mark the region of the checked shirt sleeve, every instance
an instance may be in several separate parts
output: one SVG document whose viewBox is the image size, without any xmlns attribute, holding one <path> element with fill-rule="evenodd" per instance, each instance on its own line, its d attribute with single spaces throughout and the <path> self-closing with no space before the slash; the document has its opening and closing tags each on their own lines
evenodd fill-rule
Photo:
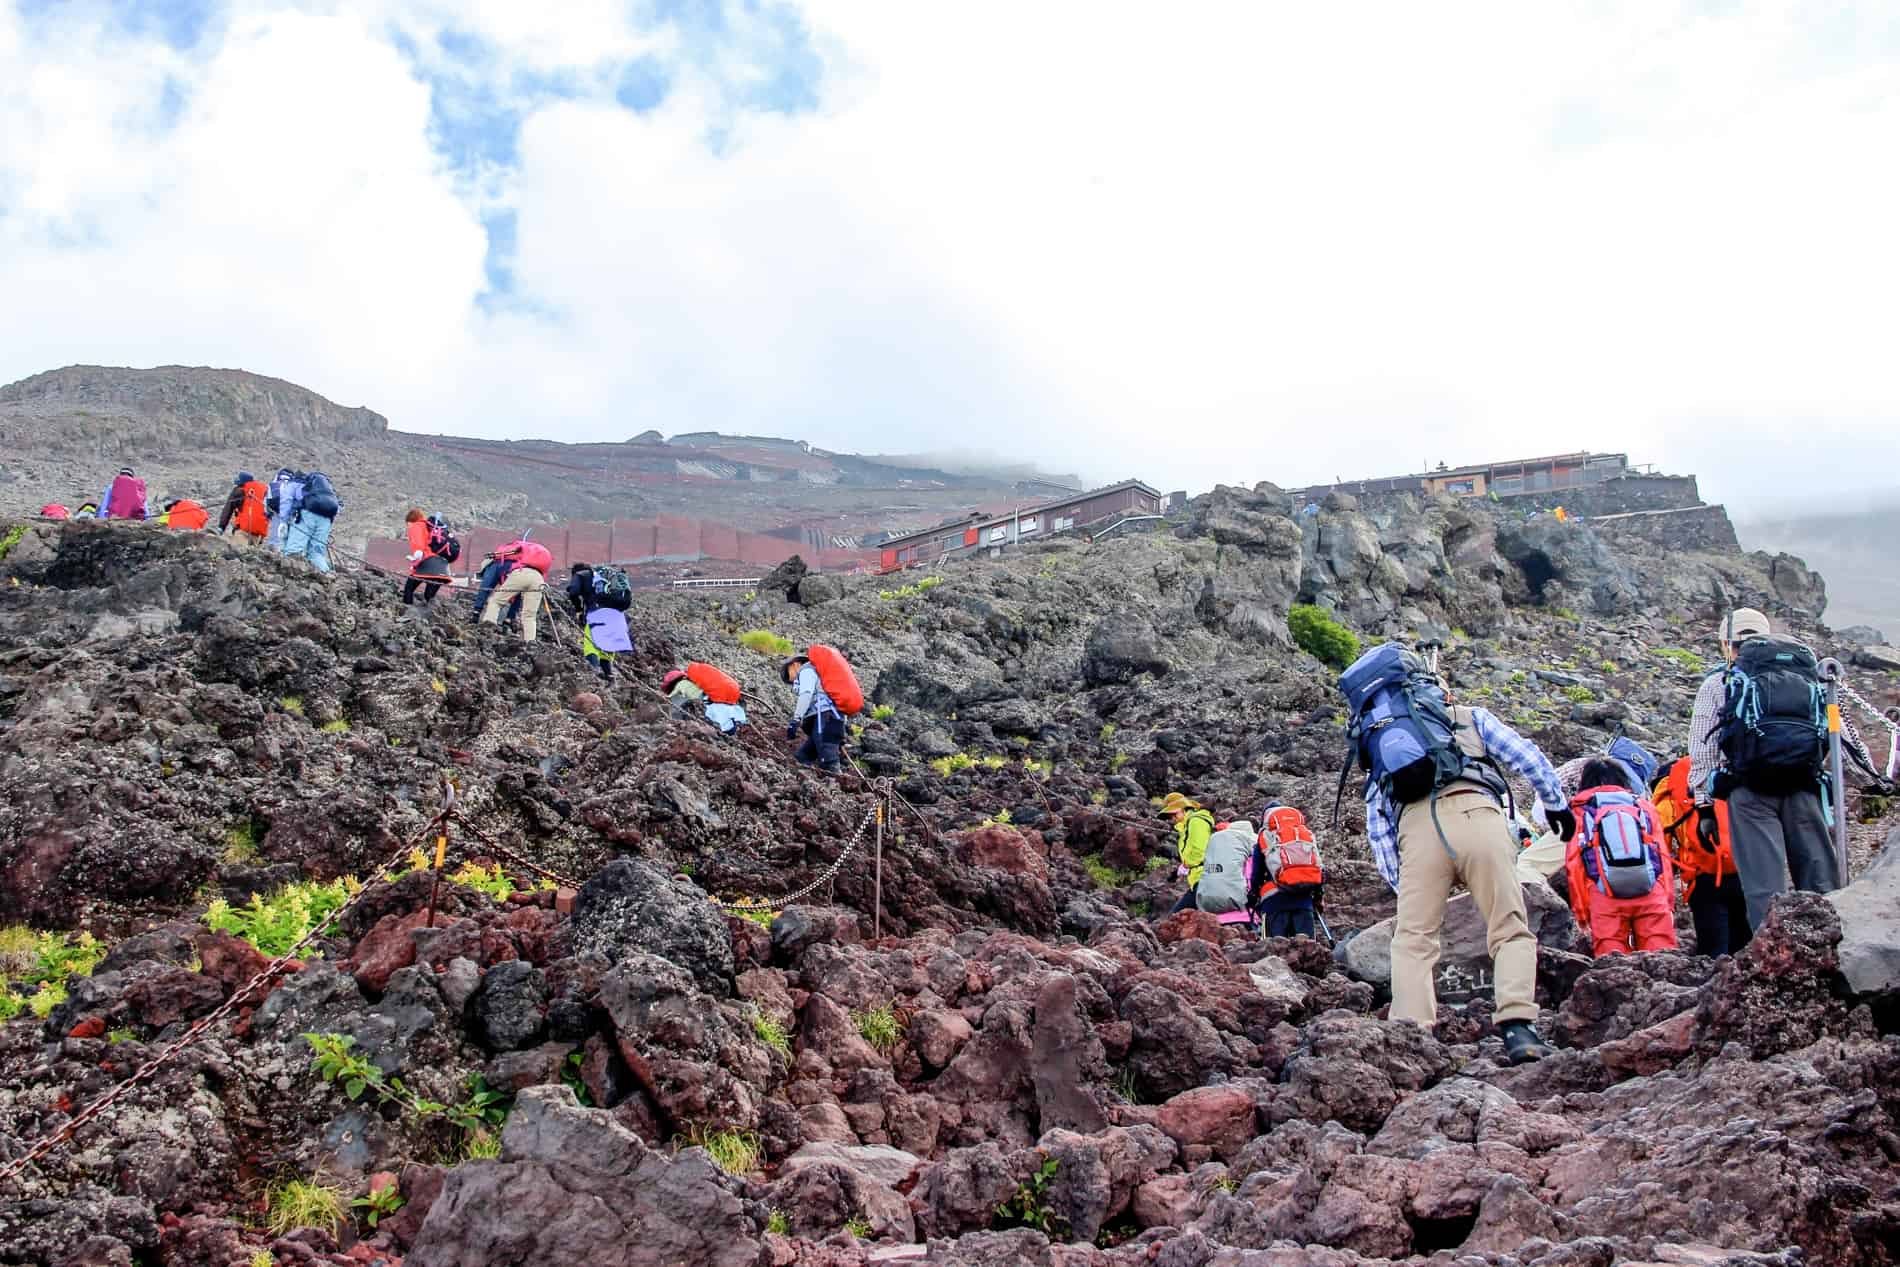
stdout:
<svg viewBox="0 0 1900 1267">
<path fill-rule="evenodd" d="M 1474 727 L 1485 748 L 1498 762 L 1525 779 L 1534 789 L 1546 809 L 1567 809 L 1568 805 L 1559 776 L 1540 749 L 1484 708 L 1471 708 L 1471 714 Z"/>
</svg>

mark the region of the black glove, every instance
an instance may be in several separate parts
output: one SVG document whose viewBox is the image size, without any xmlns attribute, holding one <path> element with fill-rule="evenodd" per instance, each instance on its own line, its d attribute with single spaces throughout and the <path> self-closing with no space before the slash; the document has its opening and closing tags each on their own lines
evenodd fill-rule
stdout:
<svg viewBox="0 0 1900 1267">
<path fill-rule="evenodd" d="M 1696 826 L 1697 837 L 1704 849 L 1712 853 L 1717 851 L 1719 844 L 1719 825 L 1713 804 L 1706 803 L 1696 805 L 1698 820 Z"/>
<path fill-rule="evenodd" d="M 788 723 L 786 731 L 786 738 L 789 740 L 797 737 L 799 732 L 798 726 L 796 722 Z"/>
<path fill-rule="evenodd" d="M 1545 808 L 1546 820 L 1562 841 L 1568 843 L 1574 838 L 1577 828 L 1575 813 L 1568 808 L 1553 809 Z"/>
</svg>

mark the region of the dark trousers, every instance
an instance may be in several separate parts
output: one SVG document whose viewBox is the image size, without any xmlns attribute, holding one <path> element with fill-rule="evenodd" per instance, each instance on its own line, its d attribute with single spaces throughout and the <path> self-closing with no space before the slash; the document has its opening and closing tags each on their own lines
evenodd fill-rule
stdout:
<svg viewBox="0 0 1900 1267">
<path fill-rule="evenodd" d="M 1841 888 L 1841 876 L 1818 787 L 1775 796 L 1739 786 L 1729 796 L 1732 851 L 1752 930 L 1760 927 L 1774 898 L 1791 889 L 1826 893 Z"/>
<path fill-rule="evenodd" d="M 1265 935 L 1275 937 L 1316 936 L 1314 886 L 1298 886 L 1299 891 L 1277 889 L 1265 896 L 1257 908 L 1263 920 Z"/>
<path fill-rule="evenodd" d="M 825 712 L 820 715 L 807 717 L 801 725 L 806 739 L 795 754 L 798 762 L 805 765 L 816 765 L 821 769 L 834 772 L 840 770 L 841 750 L 845 735 L 845 724 L 842 716 L 833 712 Z"/>
<path fill-rule="evenodd" d="M 1171 913 L 1197 908 L 1197 886 L 1191 886 L 1177 902 L 1172 909 Z"/>
<path fill-rule="evenodd" d="M 426 605 L 432 603 L 439 589 L 448 582 L 446 578 L 440 579 L 411 576 L 406 580 L 402 594 L 402 603 L 409 606 L 420 588 L 421 594 L 421 604 Z"/>
<path fill-rule="evenodd" d="M 1688 904 L 1692 914 L 1698 953 L 1711 956 L 1738 953 L 1752 937 L 1740 878 L 1732 872 L 1723 877 L 1719 885 L 1711 874 L 1698 875 L 1688 894 Z"/>
</svg>

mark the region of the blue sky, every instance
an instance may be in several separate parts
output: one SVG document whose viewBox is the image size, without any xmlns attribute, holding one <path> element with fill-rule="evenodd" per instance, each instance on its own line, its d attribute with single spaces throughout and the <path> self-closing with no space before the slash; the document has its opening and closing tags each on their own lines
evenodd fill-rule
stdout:
<svg viewBox="0 0 1900 1267">
<path fill-rule="evenodd" d="M 1702 474 L 1715 496 L 1773 501 L 1787 482 L 1756 456 L 1795 435 L 1826 445 L 1843 489 L 1883 485 L 1900 403 L 1883 332 L 1900 275 L 1900 178 L 1889 158 L 1900 117 L 1900 11 L 1872 0 L 1479 0 L 1455 6 L 1213 6 L 1169 18 L 1068 0 L 927 7 L 868 0 L 567 0 L 553 7 L 498 0 L 0 0 L 0 260 L 12 302 L 0 311 L 0 381 L 71 362 L 238 364 L 381 410 L 403 429 L 577 439 L 705 429 L 786 434 L 862 452 L 989 448 L 1105 480 L 1135 474 L 1174 487 L 1270 478 L 1289 485 L 1385 468 L 1595 447 Z"/>
</svg>

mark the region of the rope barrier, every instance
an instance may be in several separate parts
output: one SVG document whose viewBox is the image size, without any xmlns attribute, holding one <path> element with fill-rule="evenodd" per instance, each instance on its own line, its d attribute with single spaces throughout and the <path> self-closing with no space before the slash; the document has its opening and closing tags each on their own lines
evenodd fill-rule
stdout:
<svg viewBox="0 0 1900 1267">
<path fill-rule="evenodd" d="M 356 906 L 371 889 L 366 884 L 315 925 L 301 940 L 268 964 L 215 1009 L 198 1020 L 188 1030 L 110 1090 L 67 1119 L 63 1125 L 24 1154 L 0 1168 L 0 1186 L 19 1177 L 27 1167 L 47 1157 L 136 1086 L 145 1081 L 206 1034 L 218 1022 L 233 1012 L 261 986 L 283 973 L 284 968 L 340 918 Z M 417 844 L 451 818 L 453 795 L 445 796 L 445 806 L 397 850 L 385 870 L 406 856 Z"/>
</svg>

